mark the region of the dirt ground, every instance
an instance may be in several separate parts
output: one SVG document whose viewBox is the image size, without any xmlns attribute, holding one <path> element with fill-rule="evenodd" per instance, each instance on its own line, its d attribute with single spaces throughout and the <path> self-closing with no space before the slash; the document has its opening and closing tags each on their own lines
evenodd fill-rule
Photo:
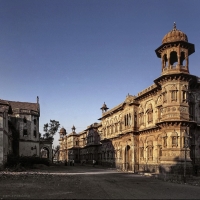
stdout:
<svg viewBox="0 0 200 200">
<path fill-rule="evenodd" d="M 198 186 L 200 186 L 200 179 L 198 178 L 185 184 L 181 183 L 165 183 L 164 181 L 158 180 L 152 177 L 147 177 L 130 173 L 121 173 L 116 170 L 99 166 L 91 167 L 93 166 L 85 166 L 78 165 L 74 166 L 58 166 L 42 167 L 39 169 L 31 169 L 21 172 L 12 172 L 0 171 L 0 199 L 124 199 L 153 198 L 172 198 L 177 197 L 182 198 L 186 197 L 189 199 L 200 198 L 200 191 Z M 171 188 L 170 194 L 165 188 Z M 143 195 L 144 186 L 146 191 Z M 135 186 L 137 186 L 137 190 L 134 191 Z M 176 192 L 180 190 L 183 193 Z M 161 187 L 163 187 L 163 192 L 161 188 Z M 156 189 L 158 189 L 157 194 Z M 195 195 L 191 194 L 195 193 Z"/>
</svg>

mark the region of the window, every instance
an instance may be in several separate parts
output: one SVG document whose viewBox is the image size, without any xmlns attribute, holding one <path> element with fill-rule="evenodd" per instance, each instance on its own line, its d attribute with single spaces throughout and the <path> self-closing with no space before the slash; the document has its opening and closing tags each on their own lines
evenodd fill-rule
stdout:
<svg viewBox="0 0 200 200">
<path fill-rule="evenodd" d="M 126 114 L 124 117 L 124 121 L 125 127 L 127 123 L 126 120 Z"/>
<path fill-rule="evenodd" d="M 180 63 L 180 65 L 185 65 L 185 52 L 181 52 Z"/>
<path fill-rule="evenodd" d="M 163 103 L 166 103 L 167 101 L 167 92 L 165 88 L 162 89 Z"/>
<path fill-rule="evenodd" d="M 113 134 L 113 125 L 111 125 L 111 134 Z"/>
<path fill-rule="evenodd" d="M 168 65 L 168 61 L 167 56 L 168 55 L 164 54 L 163 59 L 163 68 L 166 68 Z"/>
<path fill-rule="evenodd" d="M 147 153 L 148 160 L 153 160 L 153 147 L 152 146 L 148 146 Z"/>
<path fill-rule="evenodd" d="M 140 147 L 140 157 L 143 158 L 144 156 L 144 148 L 142 147 Z"/>
<path fill-rule="evenodd" d="M 34 132 L 34 134 L 33 132 L 35 139 L 37 137 L 37 133 L 35 129 Z"/>
<path fill-rule="evenodd" d="M 25 123 L 27 123 L 27 120 L 25 116 L 23 119 L 24 124 Z"/>
<path fill-rule="evenodd" d="M 34 125 L 36 125 L 37 120 L 35 118 L 34 121 Z"/>
<path fill-rule="evenodd" d="M 186 91 L 182 91 L 182 102 L 187 102 L 187 92 Z"/>
<path fill-rule="evenodd" d="M 170 63 L 171 67 L 173 64 L 175 67 L 178 61 L 177 51 L 176 53 L 176 51 L 172 51 L 170 54 Z"/>
<path fill-rule="evenodd" d="M 148 111 L 147 115 L 148 121 L 148 123 L 151 123 L 153 120 L 153 112 L 152 111 Z"/>
<path fill-rule="evenodd" d="M 158 119 L 161 119 L 162 117 L 163 112 L 163 108 L 161 107 L 159 107 L 158 110 Z"/>
<path fill-rule="evenodd" d="M 147 115 L 147 121 L 148 123 L 152 123 L 153 121 L 153 112 L 152 105 L 151 102 L 148 106 L 147 113 L 146 111 Z"/>
<path fill-rule="evenodd" d="M 28 136 L 28 134 L 27 129 L 23 129 L 23 136 Z"/>
<path fill-rule="evenodd" d="M 163 156 L 162 155 L 162 147 L 159 147 L 159 157 Z"/>
<path fill-rule="evenodd" d="M 163 103 L 166 103 L 167 101 L 167 94 L 166 90 L 163 94 Z"/>
<path fill-rule="evenodd" d="M 173 101 L 177 101 L 177 91 L 173 90 L 172 92 L 171 90 L 171 100 Z"/>
<path fill-rule="evenodd" d="M 140 125 L 144 124 L 144 113 L 140 113 L 139 116 L 139 120 L 140 122 L 139 121 Z"/>
<path fill-rule="evenodd" d="M 134 116 L 134 125 L 136 128 L 137 124 L 137 113 L 135 111 Z M 130 116 L 130 121 L 131 119 L 131 114 Z M 132 123 L 131 122 L 131 124 L 132 124 Z"/>
<path fill-rule="evenodd" d="M 176 147 L 177 145 L 177 138 L 178 137 L 174 136 L 172 138 L 172 147 Z"/>
<path fill-rule="evenodd" d="M 117 132 L 117 123 L 115 123 L 115 132 Z"/>
<path fill-rule="evenodd" d="M 163 146 L 166 147 L 167 147 L 167 136 L 163 137 Z"/>
</svg>

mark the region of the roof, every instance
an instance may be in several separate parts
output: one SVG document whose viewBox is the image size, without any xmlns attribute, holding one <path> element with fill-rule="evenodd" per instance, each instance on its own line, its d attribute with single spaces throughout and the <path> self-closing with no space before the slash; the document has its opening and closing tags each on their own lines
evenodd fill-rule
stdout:
<svg viewBox="0 0 200 200">
<path fill-rule="evenodd" d="M 162 41 L 162 44 L 170 42 L 181 41 L 183 41 L 188 42 L 188 38 L 186 34 L 176 28 L 176 24 L 174 22 L 174 26 L 172 30 L 165 35 Z"/>
<path fill-rule="evenodd" d="M 21 102 L 15 101 L 8 101 L 12 108 L 13 109 L 18 109 L 16 108 L 23 109 L 31 110 L 38 111 L 39 109 L 39 104 L 37 103 Z"/>
<path fill-rule="evenodd" d="M 12 110 L 17 109 L 24 109 L 36 111 L 39 111 L 39 104 L 37 103 L 21 102 L 17 101 L 12 101 L 4 100 L 0 99 L 0 104 L 4 104 L 9 105 L 12 107 Z"/>
</svg>

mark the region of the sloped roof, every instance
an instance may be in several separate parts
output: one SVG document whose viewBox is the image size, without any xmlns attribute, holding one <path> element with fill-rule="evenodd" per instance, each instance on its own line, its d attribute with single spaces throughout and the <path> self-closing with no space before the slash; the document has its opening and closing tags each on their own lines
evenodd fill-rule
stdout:
<svg viewBox="0 0 200 200">
<path fill-rule="evenodd" d="M 12 108 L 13 109 L 17 109 L 17 108 L 21 109 L 25 109 L 29 110 L 38 111 L 39 109 L 39 104 L 35 103 L 23 102 L 12 101 L 8 101 Z"/>
<path fill-rule="evenodd" d="M 39 109 L 39 104 L 37 103 L 21 102 L 17 101 L 12 101 L 4 100 L 0 99 L 0 103 L 5 104 L 9 104 L 12 108 L 12 110 L 19 108 L 17 109 L 25 109 L 29 110 L 38 111 Z"/>
</svg>

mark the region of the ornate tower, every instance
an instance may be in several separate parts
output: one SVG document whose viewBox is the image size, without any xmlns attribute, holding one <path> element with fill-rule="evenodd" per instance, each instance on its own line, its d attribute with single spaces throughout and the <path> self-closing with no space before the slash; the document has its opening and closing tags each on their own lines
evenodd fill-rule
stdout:
<svg viewBox="0 0 200 200">
<path fill-rule="evenodd" d="M 188 42 L 188 38 L 186 34 L 176 28 L 176 23 L 170 32 L 165 35 L 162 41 L 162 45 L 158 48 L 155 51 L 158 57 L 161 58 L 162 68 L 162 75 L 154 81 L 160 87 L 162 91 L 160 97 L 162 103 L 158 107 L 158 119 L 157 125 L 161 128 L 162 134 L 162 155 L 160 159 L 160 163 L 166 165 L 173 165 L 182 164 L 186 159 L 189 163 L 191 160 L 189 156 L 189 148 L 185 149 L 185 144 L 186 138 L 190 131 L 190 127 L 195 123 L 190 114 L 190 105 L 189 100 L 190 88 L 191 82 L 196 82 L 196 77 L 189 74 L 189 56 L 195 52 L 194 44 Z M 185 159 L 185 153 L 188 156 Z"/>
<path fill-rule="evenodd" d="M 162 75 L 168 74 L 179 73 L 189 73 L 189 56 L 193 53 L 195 52 L 194 44 L 188 42 L 188 38 L 186 34 L 176 28 L 176 24 L 174 22 L 174 26 L 173 28 L 170 32 L 165 35 L 162 41 L 162 45 L 160 47 L 155 50 L 158 57 L 161 58 L 162 64 Z"/>
</svg>

